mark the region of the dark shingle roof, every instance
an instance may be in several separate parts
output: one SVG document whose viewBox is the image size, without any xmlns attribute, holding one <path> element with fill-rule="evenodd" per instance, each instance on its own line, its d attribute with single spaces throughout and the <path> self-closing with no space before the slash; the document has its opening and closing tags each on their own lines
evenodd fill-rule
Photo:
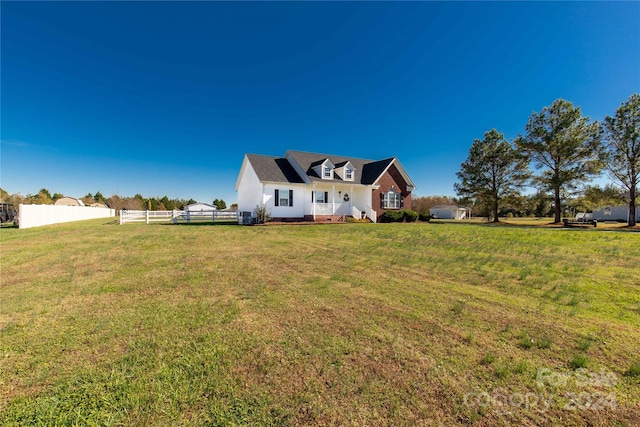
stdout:
<svg viewBox="0 0 640 427">
<path fill-rule="evenodd" d="M 287 159 L 278 157 L 251 154 L 247 154 L 247 157 L 258 177 L 260 181 L 269 182 L 303 183 L 306 182 L 302 179 L 291 165 Z"/>
<path fill-rule="evenodd" d="M 325 182 L 345 182 L 335 174 L 333 180 L 323 179 L 317 175 L 313 169 L 316 165 L 322 163 L 325 159 L 329 159 L 336 167 L 344 165 L 347 161 L 351 162 L 355 169 L 353 182 L 366 185 L 373 184 L 386 168 L 393 160 L 393 158 L 377 161 L 348 157 L 324 154 L 295 151 L 288 151 L 287 155 L 294 159 L 312 181 Z"/>
</svg>

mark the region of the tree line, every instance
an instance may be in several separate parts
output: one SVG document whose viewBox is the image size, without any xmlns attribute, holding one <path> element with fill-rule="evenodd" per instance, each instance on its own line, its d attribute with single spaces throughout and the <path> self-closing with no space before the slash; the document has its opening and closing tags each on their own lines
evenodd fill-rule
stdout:
<svg viewBox="0 0 640 427">
<path fill-rule="evenodd" d="M 593 121 L 582 115 L 580 108 L 561 98 L 530 116 L 525 128 L 525 133 L 509 141 L 496 129 L 485 132 L 483 139 L 474 140 L 467 158 L 457 173 L 458 181 L 454 187 L 458 196 L 488 213 L 496 223 L 505 206 L 517 206 L 523 202 L 522 189 L 530 184 L 539 191 L 533 198 L 544 204 L 549 203 L 553 210 L 554 222 L 559 223 L 566 208 L 589 210 L 606 205 L 627 203 L 629 207 L 629 226 L 636 226 L 636 201 L 638 182 L 640 175 L 640 94 L 634 93 L 618 108 L 613 116 L 606 116 L 602 122 Z M 589 180 L 605 171 L 616 187 L 608 186 L 604 188 L 588 186 Z M 581 196 L 576 198 L 579 190 L 583 190 Z"/>
<path fill-rule="evenodd" d="M 143 197 L 140 193 L 132 197 L 127 196 L 123 197 L 116 194 L 106 197 L 98 190 L 95 194 L 89 193 L 80 199 L 87 206 L 96 203 L 104 204 L 117 211 L 124 209 L 129 210 L 182 210 L 188 205 L 198 203 L 193 199 L 184 199 L 176 198 L 172 199 L 167 196 L 157 197 Z M 57 192 L 52 194 L 48 189 L 42 188 L 38 193 L 23 195 L 18 193 L 10 194 L 0 187 L 0 201 L 13 204 L 17 208 L 19 204 L 42 204 L 47 205 L 54 204 L 56 200 L 66 196 Z M 226 202 L 222 199 L 215 198 L 212 204 L 218 209 L 227 209 Z M 234 203 L 231 208 L 238 207 Z"/>
</svg>

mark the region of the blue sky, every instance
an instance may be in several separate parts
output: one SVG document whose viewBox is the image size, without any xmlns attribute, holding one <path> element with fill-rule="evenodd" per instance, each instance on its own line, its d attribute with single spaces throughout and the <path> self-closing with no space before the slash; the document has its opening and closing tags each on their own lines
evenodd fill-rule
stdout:
<svg viewBox="0 0 640 427">
<path fill-rule="evenodd" d="M 418 195 L 455 195 L 452 184 L 473 140 L 494 127 L 511 139 L 521 133 L 530 115 L 559 98 L 569 99 L 594 120 L 612 114 L 640 85 L 640 2 L 579 2 L 555 3 L 323 2 L 301 3 L 279 2 L 2 2 L 1 7 L 1 187 L 12 193 L 36 193 L 41 188 L 78 197 L 93 193 L 193 198 L 206 203 L 220 197 L 231 203 L 236 200 L 234 185 L 245 152 L 280 156 L 290 149 L 376 159 L 397 156 L 416 183 Z"/>
</svg>

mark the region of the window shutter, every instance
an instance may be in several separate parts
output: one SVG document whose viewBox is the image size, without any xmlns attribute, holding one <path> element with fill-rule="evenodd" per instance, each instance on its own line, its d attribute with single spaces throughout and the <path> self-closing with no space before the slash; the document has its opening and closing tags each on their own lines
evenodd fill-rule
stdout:
<svg viewBox="0 0 640 427">
<path fill-rule="evenodd" d="M 289 206 L 292 207 L 293 205 L 293 190 L 289 190 Z"/>
<path fill-rule="evenodd" d="M 279 191 L 277 188 L 275 191 L 275 199 L 274 206 L 279 206 Z"/>
<path fill-rule="evenodd" d="M 404 208 L 404 196 L 401 195 L 400 198 L 400 208 Z"/>
<path fill-rule="evenodd" d="M 313 204 L 314 200 L 314 193 L 316 192 L 312 191 L 311 194 L 311 201 Z"/>
<path fill-rule="evenodd" d="M 384 194 L 382 191 L 380 194 L 380 208 L 384 209 L 385 208 L 384 203 Z"/>
<path fill-rule="evenodd" d="M 325 192 L 324 195 L 324 203 L 329 203 L 328 200 L 328 192 Z"/>
</svg>

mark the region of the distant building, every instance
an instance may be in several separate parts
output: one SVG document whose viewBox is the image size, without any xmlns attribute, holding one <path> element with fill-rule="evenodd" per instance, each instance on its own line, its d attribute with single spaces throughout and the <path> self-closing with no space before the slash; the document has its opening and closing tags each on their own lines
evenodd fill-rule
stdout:
<svg viewBox="0 0 640 427">
<path fill-rule="evenodd" d="M 203 203 L 196 203 L 185 206 L 183 210 L 188 211 L 192 213 L 197 212 L 208 212 L 212 211 L 217 210 L 216 206 L 211 204 Z"/>
<path fill-rule="evenodd" d="M 590 214 L 590 218 L 600 221 L 621 221 L 628 222 L 629 216 L 629 208 L 628 204 L 623 206 L 610 206 L 601 208 L 600 210 L 594 211 Z M 640 207 L 636 206 L 636 221 L 640 221 Z"/>
<path fill-rule="evenodd" d="M 456 205 L 438 205 L 429 209 L 430 215 L 435 218 L 440 219 L 453 219 L 458 220 L 469 219 L 471 215 L 471 209 L 463 207 L 459 207 Z"/>
<path fill-rule="evenodd" d="M 55 201 L 54 205 L 61 206 L 85 206 L 85 205 L 82 201 L 82 200 L 71 197 L 65 196 L 61 198 L 60 198 Z"/>
</svg>

